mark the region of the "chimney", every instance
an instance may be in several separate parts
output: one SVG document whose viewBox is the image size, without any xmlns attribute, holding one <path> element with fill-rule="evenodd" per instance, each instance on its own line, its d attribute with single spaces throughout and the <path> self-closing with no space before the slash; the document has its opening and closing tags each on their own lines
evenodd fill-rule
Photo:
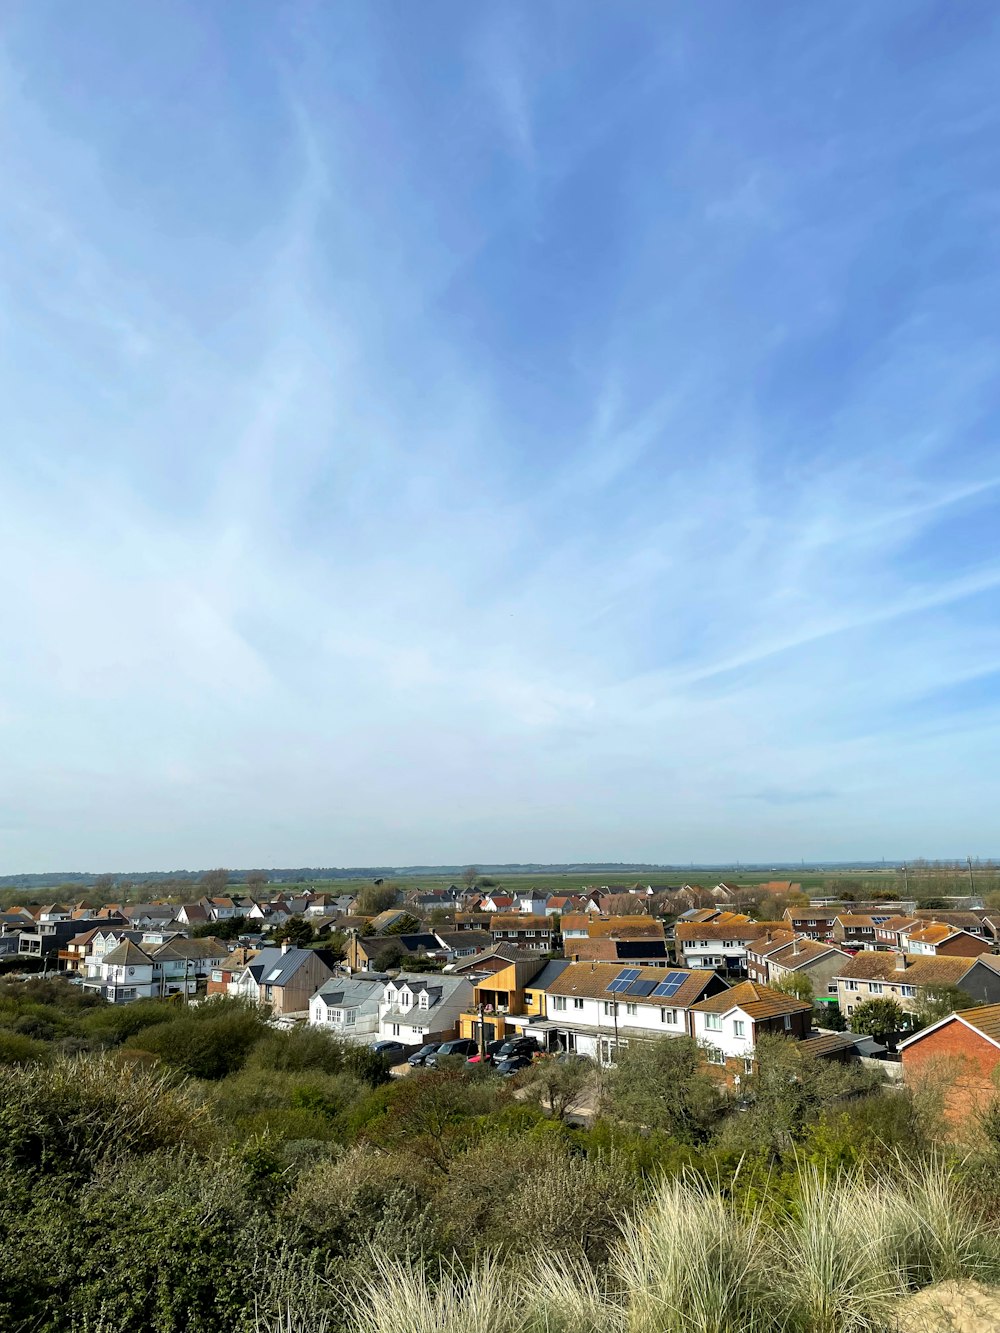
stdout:
<svg viewBox="0 0 1000 1333">
<path fill-rule="evenodd" d="M 900 952 L 897 956 L 895 964 L 895 971 L 900 972 L 905 971 L 907 967 L 907 960 L 904 953 Z"/>
<path fill-rule="evenodd" d="M 800 945 L 800 941 L 797 936 L 793 942 L 793 956 L 798 955 L 801 951 Z"/>
<path fill-rule="evenodd" d="M 289 949 L 290 945 L 289 940 L 286 938 L 281 945 L 281 952 L 283 955 L 287 953 Z"/>
</svg>

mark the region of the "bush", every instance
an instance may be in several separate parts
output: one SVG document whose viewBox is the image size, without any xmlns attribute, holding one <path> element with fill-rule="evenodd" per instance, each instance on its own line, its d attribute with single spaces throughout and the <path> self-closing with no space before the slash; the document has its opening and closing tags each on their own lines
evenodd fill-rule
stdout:
<svg viewBox="0 0 1000 1333">
<path fill-rule="evenodd" d="M 16 1065 L 34 1062 L 42 1062 L 48 1059 L 50 1052 L 48 1045 L 43 1041 L 37 1040 L 30 1036 L 0 1029 L 0 1065 Z"/>
<path fill-rule="evenodd" d="M 58 1058 L 48 1067 L 7 1066 L 0 1069 L 0 1162 L 31 1169 L 87 1173 L 107 1156 L 152 1152 L 157 1149 L 202 1142 L 206 1131 L 205 1115 L 186 1088 L 173 1086 L 162 1074 L 139 1067 L 133 1067 L 109 1057 Z"/>
<path fill-rule="evenodd" d="M 220 1079 L 242 1068 L 250 1052 L 267 1030 L 258 1012 L 242 1006 L 201 1006 L 200 1011 L 184 1013 L 166 1023 L 159 1023 L 129 1038 L 126 1047 L 151 1053 L 173 1068 L 190 1076 L 209 1080 Z"/>
</svg>

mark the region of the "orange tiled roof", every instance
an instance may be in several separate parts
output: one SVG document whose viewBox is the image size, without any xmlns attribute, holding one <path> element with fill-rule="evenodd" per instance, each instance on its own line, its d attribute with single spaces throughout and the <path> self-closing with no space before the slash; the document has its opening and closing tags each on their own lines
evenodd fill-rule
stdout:
<svg viewBox="0 0 1000 1333">
<path fill-rule="evenodd" d="M 800 1000 L 761 984 L 745 980 L 727 991 L 698 1002 L 690 1007 L 696 1012 L 725 1013 L 736 1006 L 753 1018 L 760 1019 L 810 1011 L 812 1006 L 809 1002 Z"/>
</svg>

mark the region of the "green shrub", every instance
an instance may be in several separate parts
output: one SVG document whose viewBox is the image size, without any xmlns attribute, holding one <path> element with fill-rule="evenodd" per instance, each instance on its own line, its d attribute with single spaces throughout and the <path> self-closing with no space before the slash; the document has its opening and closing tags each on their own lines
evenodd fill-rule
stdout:
<svg viewBox="0 0 1000 1333">
<path fill-rule="evenodd" d="M 35 1169 L 87 1173 L 107 1156 L 151 1152 L 157 1149 L 202 1142 L 206 1130 L 205 1115 L 187 1089 L 173 1086 L 162 1073 L 124 1064 L 110 1057 L 57 1058 L 48 1066 L 7 1066 L 0 1068 L 0 1162 Z"/>
<path fill-rule="evenodd" d="M 50 1049 L 45 1042 L 26 1035 L 6 1030 L 0 1029 L 0 1065 L 16 1065 L 34 1062 L 43 1062 L 49 1058 Z"/>
<path fill-rule="evenodd" d="M 214 1006 L 204 1006 L 202 1013 L 184 1013 L 168 1022 L 156 1024 L 128 1038 L 126 1047 L 151 1053 L 176 1070 L 193 1077 L 210 1080 L 222 1078 L 242 1068 L 252 1048 L 266 1030 L 260 1017 L 255 1013 L 245 1010 L 215 1012 Z"/>
</svg>

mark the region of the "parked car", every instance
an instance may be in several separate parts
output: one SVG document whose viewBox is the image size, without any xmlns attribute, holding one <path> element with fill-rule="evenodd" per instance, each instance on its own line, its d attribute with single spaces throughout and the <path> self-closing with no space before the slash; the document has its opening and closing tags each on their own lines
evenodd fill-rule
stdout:
<svg viewBox="0 0 1000 1333">
<path fill-rule="evenodd" d="M 506 1043 L 506 1039 L 496 1039 L 487 1043 L 485 1050 L 486 1063 L 492 1063 L 498 1053 Z M 478 1048 L 475 1053 L 468 1058 L 466 1064 L 477 1065 L 480 1063 L 480 1056 Z"/>
<path fill-rule="evenodd" d="M 427 1061 L 428 1057 L 438 1051 L 441 1043 L 429 1043 L 422 1046 L 412 1053 L 408 1058 L 408 1064 L 414 1067 L 422 1066 Z"/>
<path fill-rule="evenodd" d="M 518 1073 L 524 1069 L 530 1068 L 532 1062 L 529 1055 L 515 1055 L 507 1058 L 498 1059 L 495 1065 L 496 1072 L 502 1076 L 508 1077 Z"/>
<path fill-rule="evenodd" d="M 441 1044 L 436 1051 L 429 1055 L 425 1061 L 426 1067 L 436 1068 L 441 1059 L 451 1056 L 467 1058 L 478 1051 L 477 1043 L 469 1039 L 455 1039 Z"/>
<path fill-rule="evenodd" d="M 541 1052 L 536 1042 L 530 1037 L 522 1036 L 505 1041 L 497 1053 L 497 1059 L 506 1059 L 518 1056 L 532 1056 Z"/>
<path fill-rule="evenodd" d="M 370 1049 L 377 1055 L 381 1057 L 389 1064 L 396 1064 L 401 1062 L 411 1048 L 401 1042 L 391 1039 L 373 1042 Z"/>
</svg>

